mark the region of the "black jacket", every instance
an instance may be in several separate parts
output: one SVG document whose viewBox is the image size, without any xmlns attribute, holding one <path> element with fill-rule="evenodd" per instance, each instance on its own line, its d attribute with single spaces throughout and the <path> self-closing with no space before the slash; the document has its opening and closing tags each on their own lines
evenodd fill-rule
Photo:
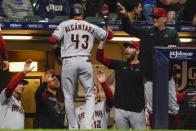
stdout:
<svg viewBox="0 0 196 131">
<path fill-rule="evenodd" d="M 177 45 L 177 47 L 180 43 L 179 37 L 177 31 L 174 29 L 173 29 L 166 27 L 165 30 L 161 31 L 161 32 L 156 28 L 155 27 L 145 28 L 136 27 L 131 23 L 129 22 L 127 18 L 123 18 L 122 20 L 122 24 L 123 30 L 132 36 L 138 37 L 140 40 L 142 44 L 141 45 L 140 54 L 139 58 L 141 63 L 141 70 L 143 74 L 146 79 L 152 81 L 153 63 L 153 47 L 157 46 L 161 46 L 166 47 L 169 45 Z"/>
<path fill-rule="evenodd" d="M 115 71 L 115 76 L 116 84 L 115 93 L 114 95 L 115 99 L 114 106 L 117 108 L 122 109 L 128 111 L 137 112 L 141 112 L 144 108 L 145 104 L 144 95 L 144 90 L 143 79 L 142 75 L 140 71 L 140 64 L 137 64 L 131 65 L 127 62 L 116 60 L 114 60 L 110 59 L 110 62 L 108 66 L 110 69 L 114 69 Z"/>
<path fill-rule="evenodd" d="M 104 56 L 104 52 L 103 49 L 98 49 L 96 55 L 96 59 L 103 64 L 109 68 L 114 70 L 115 72 L 115 88 L 114 99 L 115 97 L 114 103 L 114 107 L 128 111 L 137 112 L 141 112 L 144 108 L 145 104 L 144 95 L 144 90 L 143 77 L 141 71 L 140 73 L 140 68 L 141 68 L 139 63 L 137 64 L 130 64 L 130 62 L 128 61 L 123 61 L 111 59 Z"/>
<path fill-rule="evenodd" d="M 65 113 L 64 108 L 62 108 L 58 102 L 58 98 L 49 92 L 47 90 L 47 82 L 46 84 L 45 82 L 41 84 L 36 91 L 35 95 L 36 107 L 36 127 L 39 128 L 63 128 L 64 126 L 64 119 Z"/>
</svg>

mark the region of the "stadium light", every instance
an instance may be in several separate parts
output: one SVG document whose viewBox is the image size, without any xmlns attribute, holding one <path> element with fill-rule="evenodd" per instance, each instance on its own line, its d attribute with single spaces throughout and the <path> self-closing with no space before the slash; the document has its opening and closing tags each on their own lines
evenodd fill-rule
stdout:
<svg viewBox="0 0 196 131">
<path fill-rule="evenodd" d="M 180 41 L 184 43 L 188 43 L 193 41 L 193 39 L 189 38 L 180 38 Z"/>
<path fill-rule="evenodd" d="M 114 37 L 110 40 L 113 41 L 139 41 L 141 40 L 135 37 Z"/>
<path fill-rule="evenodd" d="M 10 62 L 9 65 L 9 71 L 12 72 L 18 72 L 22 71 L 24 66 L 25 62 Z M 31 71 L 37 71 L 38 69 L 38 62 L 32 62 L 31 66 L 30 67 L 30 68 L 34 66 L 34 69 Z"/>
<path fill-rule="evenodd" d="M 110 40 L 113 41 L 140 41 L 140 39 L 135 37 L 114 37 Z M 183 43 L 189 43 L 193 41 L 193 39 L 189 38 L 180 38 L 180 41 Z"/>
<path fill-rule="evenodd" d="M 32 40 L 33 36 L 3 36 L 3 39 L 8 40 Z"/>
</svg>

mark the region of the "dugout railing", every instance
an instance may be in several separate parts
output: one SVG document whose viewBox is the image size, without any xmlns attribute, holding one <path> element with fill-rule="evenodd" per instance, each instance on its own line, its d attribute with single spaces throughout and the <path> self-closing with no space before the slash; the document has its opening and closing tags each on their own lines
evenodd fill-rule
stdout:
<svg viewBox="0 0 196 131">
<path fill-rule="evenodd" d="M 154 124 L 153 129 L 168 129 L 169 120 L 168 119 L 168 86 L 169 74 L 169 70 L 170 66 L 169 65 L 171 61 L 196 61 L 196 48 L 180 47 L 171 48 L 167 47 L 155 47 L 153 61 L 154 59 L 153 67 L 154 65 L 153 72 L 153 126 Z"/>
</svg>

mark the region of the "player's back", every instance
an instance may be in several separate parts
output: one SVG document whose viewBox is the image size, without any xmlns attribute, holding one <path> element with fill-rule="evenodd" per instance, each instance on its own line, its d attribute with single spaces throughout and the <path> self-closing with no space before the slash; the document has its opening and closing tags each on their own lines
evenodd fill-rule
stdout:
<svg viewBox="0 0 196 131">
<path fill-rule="evenodd" d="M 65 21 L 60 24 L 54 32 L 53 35 L 54 36 L 59 40 L 63 40 L 61 42 L 61 57 L 78 56 L 78 55 L 83 56 L 89 56 L 92 49 L 94 43 L 94 39 L 96 38 L 99 40 L 105 40 L 107 36 L 107 32 L 103 29 L 97 26 L 87 22 L 83 20 L 79 20 L 71 19 L 72 20 Z"/>
</svg>

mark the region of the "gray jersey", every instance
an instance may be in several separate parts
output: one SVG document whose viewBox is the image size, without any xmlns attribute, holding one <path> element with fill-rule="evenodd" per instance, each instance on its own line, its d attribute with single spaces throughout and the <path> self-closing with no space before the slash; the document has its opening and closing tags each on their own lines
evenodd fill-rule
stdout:
<svg viewBox="0 0 196 131">
<path fill-rule="evenodd" d="M 109 112 L 107 110 L 107 106 L 105 101 L 101 101 L 103 102 L 99 102 L 95 104 L 95 109 L 93 117 L 94 123 L 93 127 L 96 128 L 107 129 L 108 124 L 108 120 Z M 76 114 L 78 121 L 78 122 L 81 127 L 81 124 L 83 124 L 83 122 L 85 114 L 84 115 L 85 109 L 84 110 L 85 106 L 86 105 L 83 105 L 76 108 Z"/>
<path fill-rule="evenodd" d="M 58 40 L 61 41 L 61 57 L 80 56 L 90 56 L 90 53 L 93 46 L 94 40 L 94 38 L 97 38 L 99 40 L 105 40 L 107 37 L 107 31 L 97 26 L 87 22 L 83 20 L 78 20 L 70 19 L 72 20 L 65 21 L 61 23 L 60 24 L 56 29 L 52 35 L 53 36 Z"/>
<path fill-rule="evenodd" d="M 20 129 L 24 128 L 24 111 L 21 104 L 21 101 L 17 100 L 16 98 L 12 96 L 8 99 L 5 95 L 5 89 L 1 92 L 0 97 L 0 129 Z"/>
<path fill-rule="evenodd" d="M 176 92 L 175 83 L 173 79 L 171 79 L 168 83 L 168 88 L 169 92 L 168 99 L 168 112 L 169 114 L 173 114 L 173 115 L 177 114 L 179 110 L 179 106 L 177 102 Z M 152 94 L 153 92 L 153 83 L 150 81 L 145 81 L 144 84 L 145 90 L 146 104 L 148 112 L 152 113 L 153 112 L 152 109 L 153 109 L 152 106 L 153 98 L 152 100 L 153 96 Z"/>
</svg>

